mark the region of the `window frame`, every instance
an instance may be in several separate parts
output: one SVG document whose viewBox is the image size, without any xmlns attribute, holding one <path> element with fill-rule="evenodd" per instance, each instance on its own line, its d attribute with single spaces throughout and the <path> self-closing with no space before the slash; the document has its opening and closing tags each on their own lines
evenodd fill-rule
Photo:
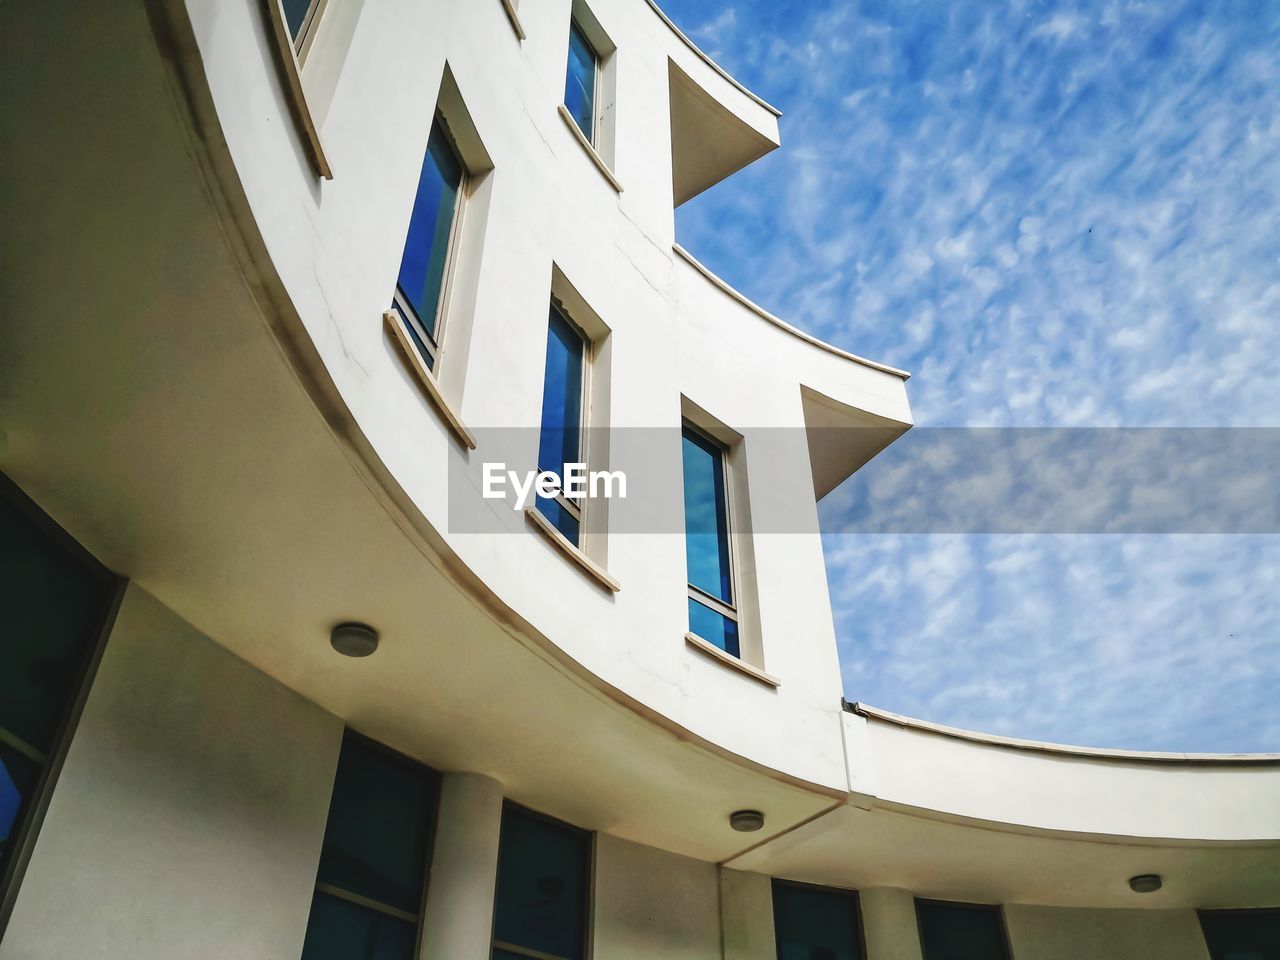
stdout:
<svg viewBox="0 0 1280 960">
<path fill-rule="evenodd" d="M 0 499 L 31 521 L 37 528 L 89 570 L 110 592 L 86 648 L 83 658 L 74 678 L 49 750 L 42 761 L 28 804 L 10 837 L 11 847 L 8 858 L 0 869 L 0 941 L 4 935 L 73 737 L 76 731 L 130 581 L 114 573 L 33 501 L 7 474 L 0 472 Z"/>
<path fill-rule="evenodd" d="M 431 375 L 438 379 L 438 370 L 443 350 L 447 324 L 447 305 L 451 297 L 465 209 L 475 178 L 457 144 L 457 140 L 438 104 L 433 116 L 432 126 L 439 125 L 445 141 L 461 171 L 461 176 L 446 242 L 447 248 L 439 293 L 434 312 L 435 336 L 429 334 L 421 316 L 412 306 L 397 277 L 390 307 L 398 312 L 415 337 L 413 344 Z M 424 149 L 424 165 L 430 148 L 429 143 Z M 401 257 L 403 261 L 404 251 L 402 246 Z M 412 205 L 409 216 L 412 221 Z M 419 182 L 422 176 L 420 167 Z"/>
<path fill-rule="evenodd" d="M 591 400 L 591 373 L 594 357 L 593 340 L 581 325 L 575 321 L 566 305 L 553 293 L 550 299 L 551 307 L 578 336 L 582 344 L 581 374 L 579 380 L 578 463 L 590 465 L 589 431 Z M 558 505 L 567 510 L 578 524 L 579 532 L 577 548 L 582 551 L 585 534 L 585 517 L 588 498 L 584 497 L 579 501 L 567 497 L 561 488 L 554 498 Z"/>
<path fill-rule="evenodd" d="M 593 149 L 598 149 L 598 142 L 601 123 L 600 111 L 601 95 L 601 80 L 604 58 L 582 26 L 579 17 L 571 12 L 570 19 L 568 51 L 572 49 L 572 39 L 575 31 L 592 57 L 591 127 L 590 133 L 579 130 Z M 566 81 L 568 73 L 568 56 L 566 56 Z"/>
<path fill-rule="evenodd" d="M 683 471 L 683 443 L 686 432 L 691 432 L 706 444 L 715 448 L 719 454 L 725 516 L 725 535 L 731 602 L 727 604 L 688 581 L 688 559 L 686 555 L 686 578 L 689 598 L 733 621 L 738 629 L 739 653 L 723 652 L 742 661 L 742 626 L 739 610 L 741 600 L 738 571 L 737 545 L 733 530 L 733 518 L 735 511 L 729 445 L 716 438 L 685 416 L 682 420 L 682 450 L 681 463 Z M 688 631 L 699 639 L 718 647 L 710 638 L 705 638 L 693 632 L 691 623 Z M 685 523 L 686 550 L 687 552 L 688 521 L 686 516 Z M 682 493 L 686 481 L 682 474 Z"/>
<path fill-rule="evenodd" d="M 921 916 L 920 905 L 966 909 L 975 911 L 994 912 L 997 916 L 1004 955 L 1002 960 L 1013 960 L 1014 956 L 1004 911 L 1002 904 L 979 903 L 931 898 L 914 897 L 914 903 L 918 940 L 923 960 L 930 960 L 925 951 L 925 943 L 924 928 Z"/>
<path fill-rule="evenodd" d="M 430 814 L 424 842 L 426 857 L 423 869 L 421 898 L 416 916 L 398 908 L 320 881 L 318 877 L 320 864 L 318 860 L 316 869 L 317 877 L 312 886 L 312 903 L 317 892 L 415 925 L 413 958 L 420 956 L 426 916 L 426 907 L 438 828 L 442 774 L 434 768 L 350 727 L 345 727 L 339 747 L 339 763 L 342 749 L 348 739 L 358 742 L 363 748 L 385 755 L 397 762 L 409 764 L 425 771 L 434 784 L 434 802 Z M 330 787 L 330 800 L 337 782 L 337 766 L 335 766 L 334 779 Z M 311 913 L 309 909 L 306 928 L 310 927 Z M 328 827 L 328 812 L 326 812 L 326 831 Z M 323 856 L 323 839 L 320 852 Z"/>
<path fill-rule="evenodd" d="M 510 809 L 521 815 L 542 821 L 556 828 L 581 835 L 586 839 L 583 868 L 584 872 L 584 897 L 581 930 L 582 957 L 587 960 L 593 956 L 593 923 L 595 900 L 595 885 L 597 842 L 597 833 L 577 826 L 519 803 L 504 797 L 501 817 L 505 818 Z M 534 960 L 569 960 L 558 955 L 545 953 L 497 939 L 497 883 L 495 879 L 493 912 L 489 960 L 493 960 L 493 953 L 498 950 Z M 500 847 L 496 876 L 501 877 L 503 861 Z"/>
<path fill-rule="evenodd" d="M 773 890 L 780 886 L 848 896 L 853 902 L 853 912 L 857 934 L 857 944 L 860 960 L 868 960 L 868 956 L 865 925 L 863 919 L 861 898 L 858 890 L 854 888 L 839 887 L 808 883 L 773 877 L 771 881 L 771 910 L 773 902 Z M 775 955 L 780 957 L 781 949 L 775 913 L 774 920 Z"/>
<path fill-rule="evenodd" d="M 309 4 L 297 37 L 293 41 L 299 67 L 305 66 L 307 56 L 314 45 L 320 22 L 327 8 L 329 0 L 310 0 Z"/>
</svg>

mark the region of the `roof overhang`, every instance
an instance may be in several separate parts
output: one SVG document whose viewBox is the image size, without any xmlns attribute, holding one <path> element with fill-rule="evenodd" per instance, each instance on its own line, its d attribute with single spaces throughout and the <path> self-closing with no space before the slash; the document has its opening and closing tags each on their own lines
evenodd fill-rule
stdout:
<svg viewBox="0 0 1280 960">
<path fill-rule="evenodd" d="M 776 118 L 753 105 L 753 112 L 761 114 L 761 124 L 773 126 L 771 131 L 757 128 L 718 100 L 674 62 L 669 60 L 669 85 L 674 203 L 678 206 L 780 146 L 776 131 Z"/>
<path fill-rule="evenodd" d="M 815 496 L 819 501 L 911 427 L 910 423 L 875 414 L 846 404 L 802 385 L 801 392 Z"/>
</svg>

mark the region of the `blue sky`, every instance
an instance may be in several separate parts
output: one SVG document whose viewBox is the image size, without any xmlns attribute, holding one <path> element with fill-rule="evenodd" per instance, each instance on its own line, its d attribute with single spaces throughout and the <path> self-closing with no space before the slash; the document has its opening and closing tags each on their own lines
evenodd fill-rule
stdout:
<svg viewBox="0 0 1280 960">
<path fill-rule="evenodd" d="M 757 302 L 833 343 L 914 372 L 908 387 L 917 424 L 931 426 L 1280 426 L 1280 3 L 1164 0 L 1058 3 L 976 0 L 663 1 L 666 12 L 730 72 L 782 110 L 783 148 L 678 211 L 679 239 L 703 262 Z M 852 535 L 824 539 L 847 697 L 943 723 L 1049 740 L 1144 749 L 1280 752 L 1280 535 Z"/>
</svg>

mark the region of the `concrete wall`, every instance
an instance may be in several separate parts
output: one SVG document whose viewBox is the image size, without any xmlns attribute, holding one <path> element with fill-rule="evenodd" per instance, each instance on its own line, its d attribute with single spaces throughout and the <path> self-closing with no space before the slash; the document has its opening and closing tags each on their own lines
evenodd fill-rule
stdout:
<svg viewBox="0 0 1280 960">
<path fill-rule="evenodd" d="M 254 669 L 192 629 L 136 585 L 129 586 L 50 805 L 0 951 L 2 960 L 61 960 L 98 957 L 137 960 L 297 958 L 301 950 L 342 730 L 341 722 Z"/>
<path fill-rule="evenodd" d="M 1005 920 L 1015 960 L 1203 960 L 1210 959 L 1195 911 L 1111 910 L 1073 910 L 1012 904 L 1005 907 Z"/>
<path fill-rule="evenodd" d="M 659 851 L 600 833 L 596 838 L 595 861 L 594 939 L 593 956 L 601 960 L 716 960 L 721 957 L 718 880 L 715 865 Z"/>
</svg>

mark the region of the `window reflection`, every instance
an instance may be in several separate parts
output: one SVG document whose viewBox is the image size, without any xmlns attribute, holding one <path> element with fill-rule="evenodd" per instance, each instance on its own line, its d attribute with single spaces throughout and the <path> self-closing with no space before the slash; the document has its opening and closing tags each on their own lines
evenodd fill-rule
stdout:
<svg viewBox="0 0 1280 960">
<path fill-rule="evenodd" d="M 398 278 L 394 306 L 403 318 L 427 367 L 432 369 L 439 341 L 439 317 L 444 283 L 460 190 L 464 177 L 464 168 L 438 117 L 433 122 L 416 194 Z"/>
</svg>

